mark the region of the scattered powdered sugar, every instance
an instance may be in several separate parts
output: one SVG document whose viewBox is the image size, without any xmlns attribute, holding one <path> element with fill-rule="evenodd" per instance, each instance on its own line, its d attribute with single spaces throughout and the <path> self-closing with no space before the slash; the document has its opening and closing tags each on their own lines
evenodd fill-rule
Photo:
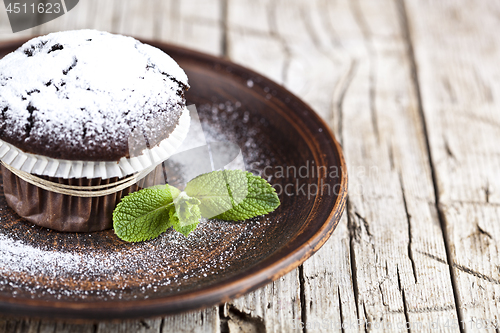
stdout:
<svg viewBox="0 0 500 333">
<path fill-rule="evenodd" d="M 143 44 L 133 38 L 92 30 L 79 30 L 54 33 L 32 39 L 0 60 L 0 110 L 2 118 L 0 125 L 0 137 L 14 144 L 18 141 L 31 141 L 57 149 L 58 145 L 73 146 L 75 151 L 96 146 L 125 144 L 132 130 L 148 126 L 148 121 L 157 117 L 159 110 L 173 113 L 162 121 L 175 124 L 184 105 L 184 89 L 188 87 L 186 74 L 173 59 L 162 51 L 149 45 Z"/>
<path fill-rule="evenodd" d="M 241 222 L 228 222 L 216 220 L 204 220 L 187 238 L 171 229 L 156 239 L 141 243 L 127 243 L 119 241 L 112 231 L 94 233 L 68 234 L 55 232 L 18 221 L 12 226 L 0 223 L 0 295 L 12 297 L 88 301 L 144 299 L 174 294 L 180 291 L 203 288 L 249 269 L 286 243 L 288 235 L 282 232 L 284 222 L 270 215 Z M 259 169 L 270 163 L 267 143 L 262 142 L 258 130 L 242 123 L 242 119 L 263 123 L 261 118 L 251 118 L 241 105 L 227 102 L 201 105 L 198 108 L 207 142 L 226 141 L 237 143 L 242 150 L 246 165 Z M 9 208 L 0 209 L 0 220 L 9 220 L 1 216 L 13 214 Z M 5 206 L 5 199 L 0 196 L 0 206 Z M 230 124 L 237 124 L 238 129 L 232 128 Z"/>
<path fill-rule="evenodd" d="M 58 300 L 76 296 L 81 299 L 133 299 L 139 295 L 160 289 L 164 292 L 174 292 L 181 289 L 197 288 L 200 279 L 216 280 L 219 274 L 229 275 L 224 270 L 230 270 L 233 263 L 245 257 L 249 244 L 253 244 L 254 249 L 265 240 L 261 230 L 269 221 L 256 219 L 242 223 L 237 223 L 211 220 L 201 222 L 198 228 L 187 238 L 171 229 L 158 238 L 148 242 L 129 245 L 105 251 L 101 248 L 93 248 L 83 249 L 69 246 L 63 251 L 29 243 L 24 240 L 16 239 L 0 233 L 0 293 L 9 292 L 13 295 L 34 298 L 51 296 Z M 143 299 L 151 295 L 142 295 Z M 116 237 L 108 232 L 110 237 Z M 103 235 L 92 234 L 98 237 Z"/>
</svg>

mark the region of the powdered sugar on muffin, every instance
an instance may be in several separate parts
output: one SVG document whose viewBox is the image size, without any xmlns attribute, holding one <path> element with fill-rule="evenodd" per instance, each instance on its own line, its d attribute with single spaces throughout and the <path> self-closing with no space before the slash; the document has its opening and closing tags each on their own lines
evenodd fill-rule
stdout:
<svg viewBox="0 0 500 333">
<path fill-rule="evenodd" d="M 27 152 L 63 159 L 112 161 L 128 156 L 129 149 L 128 144 L 132 131 L 142 130 L 151 145 L 167 136 L 175 127 L 185 105 L 184 92 L 188 87 L 186 74 L 171 57 L 160 50 L 129 37 L 91 30 L 80 30 L 55 33 L 33 39 L 0 60 L 0 138 Z"/>
</svg>

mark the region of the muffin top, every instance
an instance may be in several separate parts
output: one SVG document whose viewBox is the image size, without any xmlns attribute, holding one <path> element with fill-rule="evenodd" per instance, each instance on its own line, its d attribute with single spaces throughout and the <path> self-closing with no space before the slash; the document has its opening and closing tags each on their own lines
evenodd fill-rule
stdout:
<svg viewBox="0 0 500 333">
<path fill-rule="evenodd" d="M 185 106 L 184 92 L 189 88 L 186 74 L 170 56 L 158 49 L 140 42 L 132 38 L 93 30 L 81 30 L 54 33 L 33 39 L 0 60 L 0 138 L 26 152 L 58 159 L 90 161 L 117 161 L 123 157 L 129 157 L 134 148 L 136 138 L 145 138 L 148 147 L 152 147 L 165 138 L 173 131 Z"/>
</svg>

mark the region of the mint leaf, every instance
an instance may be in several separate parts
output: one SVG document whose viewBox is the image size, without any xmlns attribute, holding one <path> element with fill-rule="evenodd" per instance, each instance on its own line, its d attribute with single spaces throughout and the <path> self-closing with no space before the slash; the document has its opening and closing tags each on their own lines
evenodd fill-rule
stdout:
<svg viewBox="0 0 500 333">
<path fill-rule="evenodd" d="M 190 197 L 195 197 L 201 201 L 200 208 L 202 216 L 206 218 L 216 218 L 225 220 L 236 221 L 243 220 L 272 212 L 281 204 L 274 188 L 265 180 L 248 172 L 240 170 L 223 170 L 204 174 L 199 176 L 188 182 L 185 191 Z"/>
<path fill-rule="evenodd" d="M 182 192 L 173 200 L 174 207 L 171 207 L 169 212 L 170 222 L 175 230 L 185 235 L 186 236 L 197 227 L 201 214 L 199 206 L 201 202 L 197 199 L 189 196 L 184 192 Z"/>
<path fill-rule="evenodd" d="M 170 219 L 170 211 L 173 207 L 173 200 L 179 195 L 180 191 L 174 187 L 167 185 L 162 185 L 143 189 L 137 192 L 132 193 L 122 199 L 113 212 L 113 225 L 116 235 L 121 239 L 130 242 L 139 242 L 155 238 L 165 231 L 171 226 Z"/>
<path fill-rule="evenodd" d="M 178 232 L 182 233 L 183 235 L 187 237 L 191 232 L 195 230 L 199 222 L 199 220 L 191 224 L 183 225 L 181 224 L 180 220 L 177 215 L 175 209 L 171 209 L 170 212 L 170 220 L 174 229 Z M 194 206 L 200 219 L 201 215 L 201 214 L 198 206 Z"/>
<path fill-rule="evenodd" d="M 157 186 L 140 190 L 123 198 L 113 212 L 113 224 L 115 232 L 120 239 L 131 242 L 138 242 L 156 238 L 171 226 L 177 231 L 186 236 L 196 228 L 201 217 L 212 218 L 235 221 L 243 220 L 274 211 L 281 204 L 273 187 L 263 179 L 248 172 L 237 170 L 225 170 L 223 171 L 216 171 L 198 176 L 187 184 L 185 192 L 181 192 L 177 188 L 167 185 Z"/>
<path fill-rule="evenodd" d="M 231 193 L 229 192 L 226 171 L 216 171 L 200 175 L 188 182 L 185 191 L 190 197 L 195 197 L 201 201 L 200 208 L 202 216 L 206 218 L 211 218 L 223 213 L 233 208 L 231 197 Z M 236 173 L 230 180 L 231 186 L 237 194 L 236 196 L 245 197 L 247 193 L 247 180 L 245 176 L 240 173 Z"/>
</svg>

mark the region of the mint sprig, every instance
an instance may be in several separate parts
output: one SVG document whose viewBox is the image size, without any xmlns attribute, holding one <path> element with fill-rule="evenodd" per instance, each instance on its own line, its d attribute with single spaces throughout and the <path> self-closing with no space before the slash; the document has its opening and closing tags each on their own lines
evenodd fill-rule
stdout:
<svg viewBox="0 0 500 333">
<path fill-rule="evenodd" d="M 166 231 L 170 226 L 168 222 L 170 219 L 170 210 L 175 209 L 173 202 L 174 198 L 181 192 L 174 187 L 168 185 L 146 188 L 128 195 L 122 199 L 113 212 L 113 225 L 115 232 L 120 239 L 132 242 L 138 242 L 147 240 L 158 237 L 162 233 Z"/>
<path fill-rule="evenodd" d="M 272 212 L 281 204 L 273 187 L 265 180 L 248 172 L 239 170 L 224 170 L 203 174 L 190 181 L 183 192 L 176 188 L 169 185 L 165 185 L 148 188 L 130 194 L 122 199 L 113 212 L 113 225 L 115 232 L 120 239 L 131 242 L 138 242 L 152 239 L 157 237 L 171 227 L 186 236 L 196 228 L 201 217 L 221 219 L 231 221 L 238 221 L 247 219 Z"/>
<path fill-rule="evenodd" d="M 197 198 L 189 197 L 186 192 L 182 192 L 173 200 L 174 208 L 170 210 L 170 222 L 175 230 L 187 236 L 190 232 L 194 230 L 198 224 L 201 217 L 200 207 L 199 209 L 200 202 Z"/>
<path fill-rule="evenodd" d="M 226 170 L 222 171 L 216 171 L 198 176 L 189 182 L 186 187 L 185 192 L 190 196 L 198 198 L 201 201 L 200 208 L 202 215 L 207 218 L 213 218 L 231 221 L 238 221 L 247 219 L 272 212 L 279 206 L 280 202 L 273 187 L 265 180 L 249 172 L 245 172 L 240 170 Z"/>
</svg>

